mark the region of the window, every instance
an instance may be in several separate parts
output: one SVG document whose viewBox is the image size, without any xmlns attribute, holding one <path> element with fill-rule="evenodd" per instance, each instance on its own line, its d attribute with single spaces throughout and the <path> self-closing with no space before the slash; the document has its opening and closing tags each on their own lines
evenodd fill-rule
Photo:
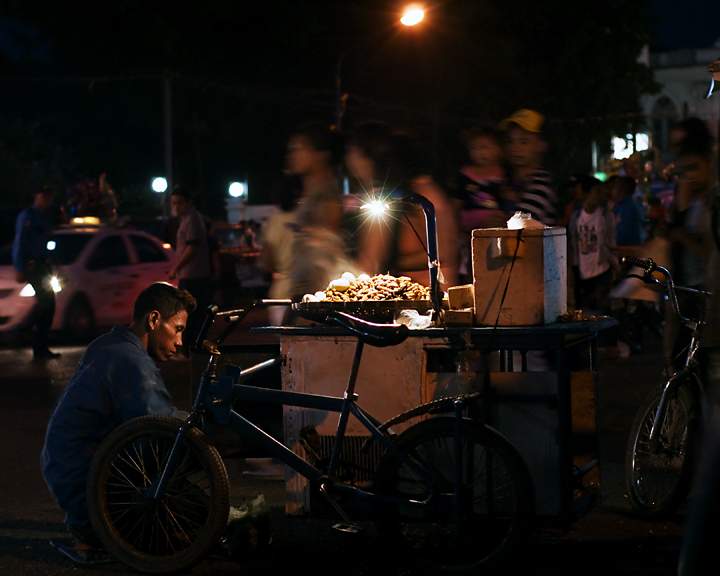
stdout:
<svg viewBox="0 0 720 576">
<path fill-rule="evenodd" d="M 102 240 L 96 247 L 87 264 L 87 268 L 92 271 L 125 265 L 129 264 L 127 249 L 120 235 L 112 235 Z"/>
<path fill-rule="evenodd" d="M 92 234 L 86 233 L 71 233 L 67 234 L 56 234 L 52 236 L 51 241 L 54 245 L 49 242 L 49 252 L 52 263 L 57 266 L 72 264 L 77 258 L 92 237 Z"/>
<path fill-rule="evenodd" d="M 166 262 L 168 259 L 166 252 L 150 239 L 144 236 L 132 234 L 129 236 L 137 254 L 139 263 Z"/>
</svg>

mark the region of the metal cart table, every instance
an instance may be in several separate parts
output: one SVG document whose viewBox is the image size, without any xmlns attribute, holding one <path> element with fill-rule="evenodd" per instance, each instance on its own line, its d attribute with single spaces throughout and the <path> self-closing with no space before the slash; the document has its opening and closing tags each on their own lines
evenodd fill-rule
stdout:
<svg viewBox="0 0 720 576">
<path fill-rule="evenodd" d="M 598 471 L 594 470 L 593 488 L 582 480 L 585 474 L 597 467 L 599 460 L 595 411 L 598 365 L 598 334 L 615 325 L 615 319 L 603 317 L 595 321 L 524 327 L 433 328 L 411 331 L 411 337 L 400 345 L 386 348 L 365 347 L 357 382 L 359 403 L 381 419 L 387 419 L 428 401 L 457 393 L 455 362 L 458 352 L 471 353 L 475 359 L 473 387 L 484 394 L 482 417 L 515 444 L 528 465 L 535 485 L 537 514 L 541 517 L 569 520 L 581 514 L 599 480 Z M 279 335 L 282 358 L 282 387 L 286 390 L 335 395 L 342 394 L 350 369 L 356 340 L 341 329 L 320 325 L 252 328 L 252 332 Z M 302 453 L 299 431 L 308 426 L 315 426 L 325 447 L 329 451 L 336 423 L 328 414 L 285 407 L 283 422 L 285 444 Z M 309 512 L 309 492 L 303 478 L 291 474 L 287 478 L 287 513 L 294 514 Z M 347 445 L 342 448 L 346 458 L 355 459 L 365 468 L 371 469 L 373 456 L 359 451 L 365 436 L 352 436 L 361 429 L 349 427 Z"/>
</svg>

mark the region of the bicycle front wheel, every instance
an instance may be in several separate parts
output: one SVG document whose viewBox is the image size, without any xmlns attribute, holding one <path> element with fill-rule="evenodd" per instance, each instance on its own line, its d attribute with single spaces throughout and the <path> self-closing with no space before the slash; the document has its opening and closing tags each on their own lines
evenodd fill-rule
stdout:
<svg viewBox="0 0 720 576">
<path fill-rule="evenodd" d="M 510 442 L 497 432 L 483 425 L 467 420 L 461 422 L 461 443 L 455 446 L 455 419 L 437 417 L 416 424 L 398 437 L 395 446 L 411 459 L 412 464 L 402 462 L 388 451 L 379 464 L 375 484 L 377 493 L 408 500 L 398 506 L 381 506 L 378 522 L 381 532 L 401 547 L 422 570 L 430 573 L 445 572 L 467 574 L 497 566 L 527 535 L 533 519 L 534 505 L 532 482 L 525 463 Z M 415 467 L 419 468 L 427 478 L 421 478 Z M 423 506 L 410 502 L 428 501 Z"/>
<path fill-rule="evenodd" d="M 173 572 L 194 565 L 217 543 L 227 523 L 229 508 L 229 485 L 226 471 L 220 455 L 199 430 L 190 429 L 184 440 L 180 459 L 171 477 L 163 498 L 157 502 L 151 497 L 163 471 L 182 422 L 174 418 L 162 416 L 143 416 L 123 424 L 107 437 L 96 454 L 88 478 L 88 506 L 92 525 L 107 550 L 127 565 L 140 572 L 151 573 Z"/>
<path fill-rule="evenodd" d="M 687 378 L 669 400 L 667 411 L 656 447 L 650 444 L 650 437 L 663 389 L 656 389 L 648 395 L 639 409 L 632 426 L 626 451 L 625 470 L 626 484 L 629 501 L 637 514 L 648 520 L 658 520 L 673 514 L 685 501 L 690 488 L 699 436 L 701 415 L 694 382 Z"/>
</svg>

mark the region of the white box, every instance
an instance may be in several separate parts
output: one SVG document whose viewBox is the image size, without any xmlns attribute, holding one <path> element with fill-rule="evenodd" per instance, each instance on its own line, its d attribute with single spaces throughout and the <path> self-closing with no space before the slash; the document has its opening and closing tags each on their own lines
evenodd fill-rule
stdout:
<svg viewBox="0 0 720 576">
<path fill-rule="evenodd" d="M 500 305 L 508 280 L 517 242 L 518 231 L 504 228 L 478 229 L 472 231 L 472 259 L 475 299 L 475 324 L 493 326 L 497 320 L 499 326 L 541 325 L 555 322 L 558 316 L 567 310 L 567 247 L 566 230 L 562 226 L 541 229 L 523 229 L 505 300 L 500 311 Z"/>
</svg>

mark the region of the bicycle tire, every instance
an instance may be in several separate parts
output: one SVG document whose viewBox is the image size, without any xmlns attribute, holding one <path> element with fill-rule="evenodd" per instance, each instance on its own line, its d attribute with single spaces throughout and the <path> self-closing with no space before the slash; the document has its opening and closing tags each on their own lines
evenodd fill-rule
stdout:
<svg viewBox="0 0 720 576">
<path fill-rule="evenodd" d="M 424 508 L 384 505 L 378 509 L 378 527 L 381 534 L 398 547 L 424 572 L 434 574 L 439 573 L 468 574 L 496 567 L 524 541 L 533 523 L 534 509 L 533 484 L 525 462 L 511 443 L 498 432 L 484 425 L 465 419 L 461 422 L 463 464 L 471 465 L 463 471 L 466 475 L 463 492 L 464 502 L 462 517 L 463 533 L 460 538 L 453 537 L 453 484 L 455 419 L 446 417 L 437 417 L 415 424 L 396 439 L 395 445 L 436 479 L 439 485 L 434 488 L 428 487 L 388 450 L 378 465 L 374 488 L 378 494 L 406 497 L 415 500 L 422 500 L 435 493 L 434 504 Z"/>
<path fill-rule="evenodd" d="M 110 434 L 99 448 L 89 472 L 87 493 L 90 518 L 97 535 L 108 551 L 123 563 L 140 572 L 155 574 L 173 572 L 193 566 L 218 542 L 226 526 L 229 512 L 229 484 L 226 469 L 219 454 L 202 432 L 194 428 L 188 431 L 183 446 L 185 450 L 160 502 L 154 503 L 146 495 L 159 479 L 182 422 L 168 416 L 143 416 L 124 423 Z"/>
<path fill-rule="evenodd" d="M 649 436 L 662 394 L 662 388 L 657 388 L 647 395 L 635 417 L 627 444 L 625 460 L 625 476 L 628 498 L 633 509 L 641 517 L 647 520 L 658 520 L 666 518 L 676 512 L 686 499 L 690 489 L 694 470 L 701 423 L 701 411 L 694 381 L 687 375 L 675 394 L 670 399 L 657 450 L 652 450 L 649 444 Z"/>
</svg>

